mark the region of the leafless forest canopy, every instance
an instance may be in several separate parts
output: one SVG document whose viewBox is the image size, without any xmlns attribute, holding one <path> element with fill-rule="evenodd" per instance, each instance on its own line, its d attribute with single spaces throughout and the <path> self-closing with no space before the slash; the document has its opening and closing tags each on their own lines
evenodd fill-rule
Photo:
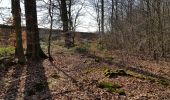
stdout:
<svg viewBox="0 0 170 100">
<path fill-rule="evenodd" d="M 50 28 L 52 22 L 52 28 L 56 28 L 60 29 L 64 28 L 61 20 L 65 20 L 68 24 L 68 31 L 76 31 L 78 27 L 82 27 L 82 23 L 86 22 L 85 16 L 90 16 L 92 21 L 96 29 L 96 33 L 100 35 L 102 46 L 107 49 L 118 49 L 127 51 L 140 53 L 152 56 L 156 59 L 160 57 L 169 57 L 170 49 L 169 45 L 170 39 L 169 41 L 170 23 L 170 2 L 167 0 L 71 0 L 66 1 L 66 6 L 67 18 L 63 19 L 62 14 L 62 8 L 60 0 L 50 0 L 52 1 L 44 0 L 38 0 L 37 3 L 37 12 L 42 14 L 37 15 L 40 28 L 41 27 Z M 2 20 L 8 24 L 12 24 L 12 18 L 8 16 L 9 11 L 6 11 L 6 13 L 1 13 Z M 25 23 L 24 16 L 25 12 L 21 11 L 23 12 L 21 19 L 22 23 Z M 7 9 L 5 10 L 10 10 L 7 8 L 1 7 L 1 11 Z M 22 6 L 25 1 L 21 0 Z"/>
</svg>

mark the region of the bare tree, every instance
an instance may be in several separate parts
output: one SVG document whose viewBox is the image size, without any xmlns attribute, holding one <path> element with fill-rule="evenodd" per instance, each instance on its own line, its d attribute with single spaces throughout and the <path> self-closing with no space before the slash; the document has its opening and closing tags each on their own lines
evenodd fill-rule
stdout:
<svg viewBox="0 0 170 100">
<path fill-rule="evenodd" d="M 101 33 L 104 34 L 104 0 L 101 0 Z"/>
<path fill-rule="evenodd" d="M 53 61 L 53 59 L 51 55 L 51 48 L 50 50 L 51 44 L 51 39 L 53 27 L 53 17 L 54 13 L 53 15 L 54 11 L 54 5 L 53 7 L 54 3 L 52 0 L 49 0 L 49 9 L 50 23 L 50 33 L 49 31 L 50 35 L 49 33 L 48 44 L 48 52 L 49 60 L 52 61 Z"/>
<path fill-rule="evenodd" d="M 98 32 L 100 35 L 101 31 L 101 11 L 100 2 L 101 4 L 100 0 L 90 0 L 89 2 L 92 7 L 93 8 L 96 15 L 95 17 L 93 14 L 89 14 L 96 20 L 98 27 Z"/>
<path fill-rule="evenodd" d="M 26 22 L 27 36 L 27 57 L 32 59 L 36 61 L 39 61 L 41 57 L 42 58 L 47 58 L 47 57 L 42 50 L 40 46 L 39 32 L 38 27 L 37 17 L 36 4 L 36 0 L 26 0 L 24 1 L 25 9 Z"/>
<path fill-rule="evenodd" d="M 26 60 L 25 59 L 23 47 L 22 42 L 21 27 L 21 13 L 20 4 L 20 0 L 11 0 L 12 6 L 12 10 L 13 20 L 13 24 L 16 36 L 16 45 L 15 54 L 18 59 L 18 62 L 21 63 L 25 63 Z"/>
<path fill-rule="evenodd" d="M 71 35 L 69 31 L 68 33 L 69 26 L 68 25 L 68 21 L 69 23 L 67 12 L 68 12 L 67 9 L 66 1 L 64 0 L 60 0 L 61 2 L 61 9 L 60 7 L 61 11 L 61 17 L 63 24 L 63 31 L 65 35 L 65 46 L 68 48 L 72 46 L 72 44 L 71 39 L 70 41 Z"/>
</svg>

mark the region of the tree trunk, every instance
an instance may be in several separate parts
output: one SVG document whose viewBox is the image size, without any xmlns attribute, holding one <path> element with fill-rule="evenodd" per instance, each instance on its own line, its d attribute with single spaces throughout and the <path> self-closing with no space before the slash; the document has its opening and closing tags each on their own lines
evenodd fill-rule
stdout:
<svg viewBox="0 0 170 100">
<path fill-rule="evenodd" d="M 151 18 L 151 11 L 150 4 L 150 0 L 146 0 L 147 9 L 146 13 L 147 11 L 146 22 L 146 33 L 149 38 L 147 39 L 149 39 L 148 42 L 149 54 L 151 54 L 152 48 L 151 42 L 154 42 L 152 41 L 151 41 L 151 37 L 153 37 L 151 34 L 151 26 L 150 28 L 151 24 L 150 22 Z"/>
<path fill-rule="evenodd" d="M 18 59 L 18 62 L 21 63 L 25 63 L 26 60 L 25 59 L 23 47 L 22 42 L 21 27 L 21 13 L 20 4 L 20 0 L 13 0 L 11 1 L 12 3 L 12 10 L 13 20 L 13 24 L 16 36 L 16 47 L 15 51 L 16 49 L 15 54 Z"/>
<path fill-rule="evenodd" d="M 28 58 L 32 58 L 30 59 L 35 60 L 39 61 L 41 57 L 42 58 L 47 58 L 47 57 L 42 50 L 40 46 L 39 33 L 37 19 L 36 3 L 36 0 L 26 0 L 24 1 L 25 5 L 25 9 L 26 21 L 27 37 L 27 53 L 26 53 Z"/>
<path fill-rule="evenodd" d="M 65 35 L 65 47 L 69 48 L 70 46 L 71 48 L 72 43 L 71 42 L 71 38 L 70 40 L 71 36 L 71 35 L 68 31 L 68 21 L 69 23 L 68 19 L 67 10 L 66 1 L 65 0 L 61 0 L 61 17 L 63 24 L 63 31 Z"/>
<path fill-rule="evenodd" d="M 161 3 L 162 1 L 161 0 L 157 0 L 157 8 L 158 22 L 158 31 L 161 36 L 160 37 L 161 46 L 162 54 L 163 58 L 165 56 L 164 43 L 164 37 L 163 28 L 162 17 L 161 13 L 162 15 L 161 10 Z"/>
<path fill-rule="evenodd" d="M 53 27 L 53 9 L 54 11 L 53 7 L 52 2 L 53 1 L 49 0 L 50 1 L 49 8 L 50 24 L 50 32 L 48 40 L 48 53 L 49 61 L 51 61 L 52 63 L 53 59 L 51 55 L 51 39 Z"/>
<path fill-rule="evenodd" d="M 134 1 L 132 0 L 128 0 L 128 7 L 127 18 L 129 23 L 131 24 L 132 22 L 132 16 L 133 4 Z"/>
<path fill-rule="evenodd" d="M 72 0 L 69 0 L 69 7 L 68 11 L 69 19 L 69 30 L 72 31 L 73 29 L 73 24 L 71 11 L 72 5 Z"/>
<path fill-rule="evenodd" d="M 104 0 L 101 0 L 101 31 L 103 35 L 104 33 Z"/>
<path fill-rule="evenodd" d="M 112 5 L 111 10 L 112 8 L 111 15 L 111 34 L 115 33 L 114 32 L 113 30 L 114 26 L 113 23 L 114 25 L 114 0 L 112 0 Z"/>
</svg>

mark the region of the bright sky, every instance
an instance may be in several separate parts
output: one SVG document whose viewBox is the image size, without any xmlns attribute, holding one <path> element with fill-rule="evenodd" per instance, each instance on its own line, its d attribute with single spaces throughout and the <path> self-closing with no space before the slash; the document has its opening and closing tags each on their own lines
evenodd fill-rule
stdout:
<svg viewBox="0 0 170 100">
<path fill-rule="evenodd" d="M 96 21 L 94 20 L 93 19 L 91 15 L 90 17 L 90 14 L 85 11 L 88 9 L 83 9 L 82 12 L 84 12 L 84 16 L 79 17 L 80 24 L 77 28 L 77 31 L 86 32 L 95 32 L 97 29 Z M 2 7 L 6 7 L 10 8 L 11 7 L 11 3 L 10 1 L 12 0 L 0 0 L 0 17 L 1 17 L 0 20 L 0 24 L 2 24 L 5 22 L 2 20 L 6 20 L 7 19 L 2 19 L 2 17 L 7 16 L 11 16 L 11 12 L 10 9 L 7 11 L 5 11 L 1 9 Z M 38 15 L 43 15 L 43 14 L 42 12 L 38 12 L 37 11 Z M 22 3 L 21 2 L 21 6 L 22 10 L 24 8 Z M 25 21 L 21 22 L 24 23 L 25 23 Z M 22 11 L 23 13 L 25 12 L 23 11 Z M 40 19 L 39 17 L 38 19 Z"/>
<path fill-rule="evenodd" d="M 11 0 L 0 0 L 1 4 L 0 2 L 0 7 L 10 7 L 11 6 L 10 1 Z"/>
</svg>

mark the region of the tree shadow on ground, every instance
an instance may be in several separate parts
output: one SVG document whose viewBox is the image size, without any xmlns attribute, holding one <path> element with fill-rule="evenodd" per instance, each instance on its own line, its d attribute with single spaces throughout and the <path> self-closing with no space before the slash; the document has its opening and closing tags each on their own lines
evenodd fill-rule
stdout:
<svg viewBox="0 0 170 100">
<path fill-rule="evenodd" d="M 79 91 L 85 92 L 85 90 L 87 94 L 87 92 L 93 94 L 94 98 L 97 98 L 97 96 L 94 91 L 93 88 L 87 88 L 87 86 L 95 87 L 94 86 L 96 87 L 98 85 L 98 81 L 94 80 L 91 80 L 90 84 L 89 82 L 86 82 L 78 80 L 70 75 L 68 75 L 70 74 L 66 72 L 57 66 L 55 63 L 51 62 L 51 65 L 54 66 L 56 71 L 59 72 L 60 72 L 64 75 L 72 82 L 75 87 L 76 85 L 76 88 L 69 90 L 65 90 L 54 95 L 56 96 L 60 96 L 58 95 L 65 96 L 70 93 L 74 92 Z M 80 99 L 82 98 L 80 97 L 75 97 Z M 70 98 L 67 100 L 72 100 Z M 67 97 L 69 97 L 68 95 Z M 89 96 L 90 98 L 90 95 Z"/>
<path fill-rule="evenodd" d="M 138 68 L 137 69 L 134 65 L 134 67 L 128 66 L 120 62 L 116 62 L 112 60 L 109 59 L 109 60 L 99 56 L 93 54 L 87 53 L 89 54 L 83 55 L 90 58 L 97 59 L 97 62 L 102 62 L 106 63 L 110 65 L 115 65 L 115 67 L 127 70 L 133 71 L 133 72 L 148 76 L 161 80 L 164 79 L 162 80 L 166 80 L 170 82 L 170 79 L 162 76 L 162 75 L 151 73 L 153 72 L 146 71 L 142 69 Z"/>
<path fill-rule="evenodd" d="M 125 64 L 118 63 L 114 63 L 114 65 L 115 65 L 119 68 L 120 68 L 132 71 L 140 74 L 148 76 L 159 79 L 160 80 L 166 80 L 170 82 L 170 79 L 162 76 L 162 75 L 152 73 L 148 71 L 146 71 L 142 69 L 137 68 L 124 65 Z"/>
<path fill-rule="evenodd" d="M 6 100 L 12 100 L 21 99 L 23 98 L 25 100 L 44 100 L 49 99 L 47 100 L 52 100 L 52 96 L 50 90 L 48 86 L 47 78 L 45 74 L 45 70 L 41 62 L 37 63 L 26 63 L 28 64 L 24 66 L 20 65 L 17 65 L 13 66 L 13 71 L 10 80 L 7 80 L 9 81 L 5 83 L 7 86 L 7 90 L 5 91 L 4 98 Z M 25 81 L 25 86 L 21 87 L 21 82 L 23 78 L 23 77 L 26 78 Z M 23 76 L 22 75 L 24 71 L 24 67 L 26 70 L 26 77 Z M 8 72 L 8 69 L 5 69 L 5 71 L 3 71 L 3 73 Z M 1 78 L 6 77 L 1 75 Z"/>
<path fill-rule="evenodd" d="M 22 74 L 24 67 L 20 65 L 16 65 L 14 68 L 14 71 L 12 75 L 12 79 L 11 80 L 7 82 L 5 82 L 9 84 L 8 89 L 5 94 L 4 99 L 7 100 L 15 100 L 17 97 L 17 95 L 19 91 L 19 86 L 21 81 L 20 78 Z"/>
<path fill-rule="evenodd" d="M 68 74 L 63 70 L 57 67 L 57 65 L 52 62 L 51 61 L 51 65 L 54 66 L 56 70 L 61 72 L 73 82 L 71 83 L 74 83 L 77 87 L 79 82 L 80 81 L 78 81 Z"/>
<path fill-rule="evenodd" d="M 67 73 L 63 70 L 58 67 L 57 65 L 52 62 L 51 61 L 51 65 L 55 67 L 55 69 L 63 74 L 69 79 L 70 79 L 73 84 L 77 87 L 79 88 L 77 89 L 84 91 L 85 90 L 83 86 L 83 85 L 95 85 L 98 83 L 94 82 L 97 80 L 92 80 L 92 83 L 91 84 L 85 83 L 82 81 L 77 80 L 73 77 Z M 95 84 L 93 84 L 93 83 L 94 83 Z M 74 90 L 73 89 L 73 91 L 74 91 Z M 66 90 L 66 92 L 67 92 L 67 91 Z"/>
<path fill-rule="evenodd" d="M 42 62 L 36 63 L 32 63 L 32 62 L 28 64 L 27 67 L 26 72 L 27 70 L 27 76 L 25 84 L 24 95 L 24 100 L 52 100 L 52 97 L 51 92 L 48 85 L 47 78 L 45 74 L 45 70 L 43 66 Z"/>
<path fill-rule="evenodd" d="M 3 99 L 14 98 L 14 100 L 17 95 L 18 87 L 17 87 L 19 83 L 20 80 L 17 79 L 21 76 L 23 68 L 22 69 L 20 65 L 16 65 L 18 64 L 14 61 L 14 56 L 10 55 L 12 56 L 1 57 L 0 62 L 0 97 L 1 95 L 0 99 L 5 98 Z M 7 77 L 10 72 L 11 70 L 15 70 L 12 73 L 11 77 L 10 78 L 12 79 L 9 79 L 9 77 Z M 9 85 L 6 89 L 5 85 L 7 84 Z M 6 78 L 8 79 L 6 80 L 5 80 Z"/>
<path fill-rule="evenodd" d="M 3 58 L 5 59 L 1 59 L 0 62 L 0 79 L 1 81 L 3 77 L 4 79 L 4 76 L 8 73 L 9 69 L 13 67 L 13 66 L 17 64 L 14 62 L 13 61 L 14 58 L 8 59 L 10 58 Z"/>
</svg>

